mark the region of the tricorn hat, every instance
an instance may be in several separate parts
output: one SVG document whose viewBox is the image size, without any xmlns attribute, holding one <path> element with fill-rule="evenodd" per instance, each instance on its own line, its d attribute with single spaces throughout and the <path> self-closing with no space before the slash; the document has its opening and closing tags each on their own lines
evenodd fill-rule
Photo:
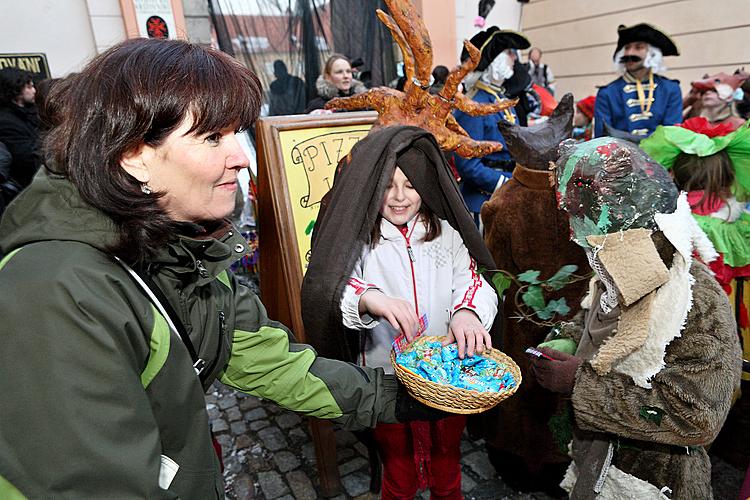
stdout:
<svg viewBox="0 0 750 500">
<path fill-rule="evenodd" d="M 676 45 L 670 37 L 660 30 L 646 23 L 642 23 L 630 26 L 620 25 L 618 28 L 618 42 L 615 54 L 626 45 L 633 42 L 646 42 L 660 49 L 663 56 L 680 56 L 679 51 Z"/>
<path fill-rule="evenodd" d="M 470 41 L 481 53 L 481 59 L 474 71 L 484 71 L 501 52 L 509 48 L 522 50 L 530 47 L 530 42 L 523 34 L 510 30 L 501 30 L 497 26 L 493 26 L 485 30 L 481 31 L 473 36 Z M 464 48 L 461 54 L 461 60 L 462 62 L 469 58 L 468 51 Z"/>
</svg>

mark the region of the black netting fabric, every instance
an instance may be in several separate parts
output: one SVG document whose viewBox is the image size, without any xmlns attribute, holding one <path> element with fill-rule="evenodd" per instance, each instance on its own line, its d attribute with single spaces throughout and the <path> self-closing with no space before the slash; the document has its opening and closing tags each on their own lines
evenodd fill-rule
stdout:
<svg viewBox="0 0 750 500">
<path fill-rule="evenodd" d="M 359 79 L 369 87 L 384 86 L 396 78 L 396 67 L 394 59 L 394 44 L 390 33 L 376 16 L 376 8 L 389 12 L 383 0 L 332 0 L 332 8 L 331 23 L 334 46 L 337 52 L 345 55 L 353 60 L 361 59 L 363 65 L 359 67 Z"/>
<path fill-rule="evenodd" d="M 369 86 L 386 85 L 396 77 L 393 44 L 390 34 L 377 18 L 374 10 L 378 8 L 388 11 L 383 0 L 208 0 L 217 43 L 221 49 L 237 58 L 258 76 L 266 92 L 266 103 L 270 104 L 272 83 L 277 96 L 282 94 L 281 102 L 295 101 L 302 92 L 300 100 L 307 101 L 317 96 L 315 84 L 327 57 L 336 51 L 354 60 L 361 59 L 362 64 L 355 69 L 355 76 Z M 296 105 L 292 105 L 279 114 L 289 114 Z M 283 67 L 277 61 L 283 62 Z"/>
<path fill-rule="evenodd" d="M 301 85 L 305 88 L 302 100 L 306 101 L 316 96 L 315 82 L 321 71 L 323 62 L 333 52 L 331 26 L 331 2 L 322 0 L 209 0 L 209 6 L 218 44 L 221 50 L 234 56 L 258 76 L 266 92 L 268 102 L 272 82 L 279 80 L 290 95 L 296 94 L 294 86 Z M 275 61 L 282 61 L 289 77 L 299 78 L 303 81 L 290 80 L 283 74 L 278 78 L 280 65 Z"/>
</svg>

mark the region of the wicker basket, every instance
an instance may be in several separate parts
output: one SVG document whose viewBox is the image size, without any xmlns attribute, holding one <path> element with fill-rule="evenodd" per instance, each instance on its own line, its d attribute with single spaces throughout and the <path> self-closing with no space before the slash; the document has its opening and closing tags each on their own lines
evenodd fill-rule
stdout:
<svg viewBox="0 0 750 500">
<path fill-rule="evenodd" d="M 411 396 L 424 404 L 437 409 L 456 414 L 473 414 L 487 411 L 516 392 L 522 381 L 521 373 L 517 364 L 508 356 L 495 348 L 489 350 L 485 350 L 482 355 L 506 366 L 516 382 L 512 388 L 498 392 L 482 392 L 464 389 L 429 381 L 395 362 L 395 352 L 391 350 L 391 363 L 400 382 L 405 385 Z M 442 337 L 424 337 L 424 340 L 433 339 L 437 341 L 443 341 Z"/>
</svg>

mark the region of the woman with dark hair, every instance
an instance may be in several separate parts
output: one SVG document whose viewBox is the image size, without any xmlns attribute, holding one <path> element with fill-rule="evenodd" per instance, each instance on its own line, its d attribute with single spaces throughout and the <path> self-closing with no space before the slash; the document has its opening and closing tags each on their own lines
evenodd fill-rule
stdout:
<svg viewBox="0 0 750 500">
<path fill-rule="evenodd" d="M 351 62 L 347 57 L 340 54 L 333 54 L 327 59 L 323 69 L 323 74 L 319 76 L 316 82 L 316 88 L 318 95 L 308 103 L 305 113 L 309 113 L 319 110 L 324 110 L 327 102 L 336 97 L 349 97 L 366 91 L 367 90 L 363 83 L 353 78 Z"/>
<path fill-rule="evenodd" d="M 225 219 L 234 206 L 237 173 L 249 163 L 234 135 L 253 124 L 259 112 L 261 92 L 257 78 L 228 55 L 181 41 L 139 39 L 122 42 L 93 60 L 69 85 L 57 85 L 49 96 L 61 105 L 60 121 L 47 138 L 46 169 L 7 211 L 0 225 L 0 250 L 7 255 L 1 262 L 0 391 L 5 399 L 0 407 L 0 498 L 172 498 L 195 499 L 225 498 L 220 467 L 212 446 L 203 391 L 217 379 L 238 390 L 275 401 L 286 408 L 357 429 L 418 414 L 419 408 L 404 396 L 395 405 L 397 382 L 382 372 L 317 357 L 309 346 L 291 343 L 293 336 L 284 326 L 269 319 L 261 302 L 227 270 L 247 252 L 247 243 Z"/>
</svg>

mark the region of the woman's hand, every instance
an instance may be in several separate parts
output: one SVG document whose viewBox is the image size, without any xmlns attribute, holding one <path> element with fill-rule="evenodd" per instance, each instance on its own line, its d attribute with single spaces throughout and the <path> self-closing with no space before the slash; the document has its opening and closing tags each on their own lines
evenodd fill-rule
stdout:
<svg viewBox="0 0 750 500">
<path fill-rule="evenodd" d="M 448 334 L 443 344 L 447 345 L 455 341 L 458 346 L 459 357 L 463 359 L 465 355 L 473 356 L 475 352 L 480 353 L 486 348 L 492 348 L 490 335 L 484 327 L 475 313 L 467 309 L 459 309 L 453 316 L 450 322 L 448 330 Z"/>
<path fill-rule="evenodd" d="M 368 313 L 373 316 L 384 318 L 396 329 L 404 333 L 410 343 L 415 337 L 418 330 L 419 322 L 413 306 L 407 301 L 390 297 L 375 289 L 370 289 L 365 292 L 360 299 L 359 306 L 359 310 L 360 314 Z"/>
<path fill-rule="evenodd" d="M 317 109 L 313 110 L 308 114 L 313 115 L 324 115 L 333 114 L 333 110 L 323 109 L 325 108 L 321 109 Z"/>
</svg>

